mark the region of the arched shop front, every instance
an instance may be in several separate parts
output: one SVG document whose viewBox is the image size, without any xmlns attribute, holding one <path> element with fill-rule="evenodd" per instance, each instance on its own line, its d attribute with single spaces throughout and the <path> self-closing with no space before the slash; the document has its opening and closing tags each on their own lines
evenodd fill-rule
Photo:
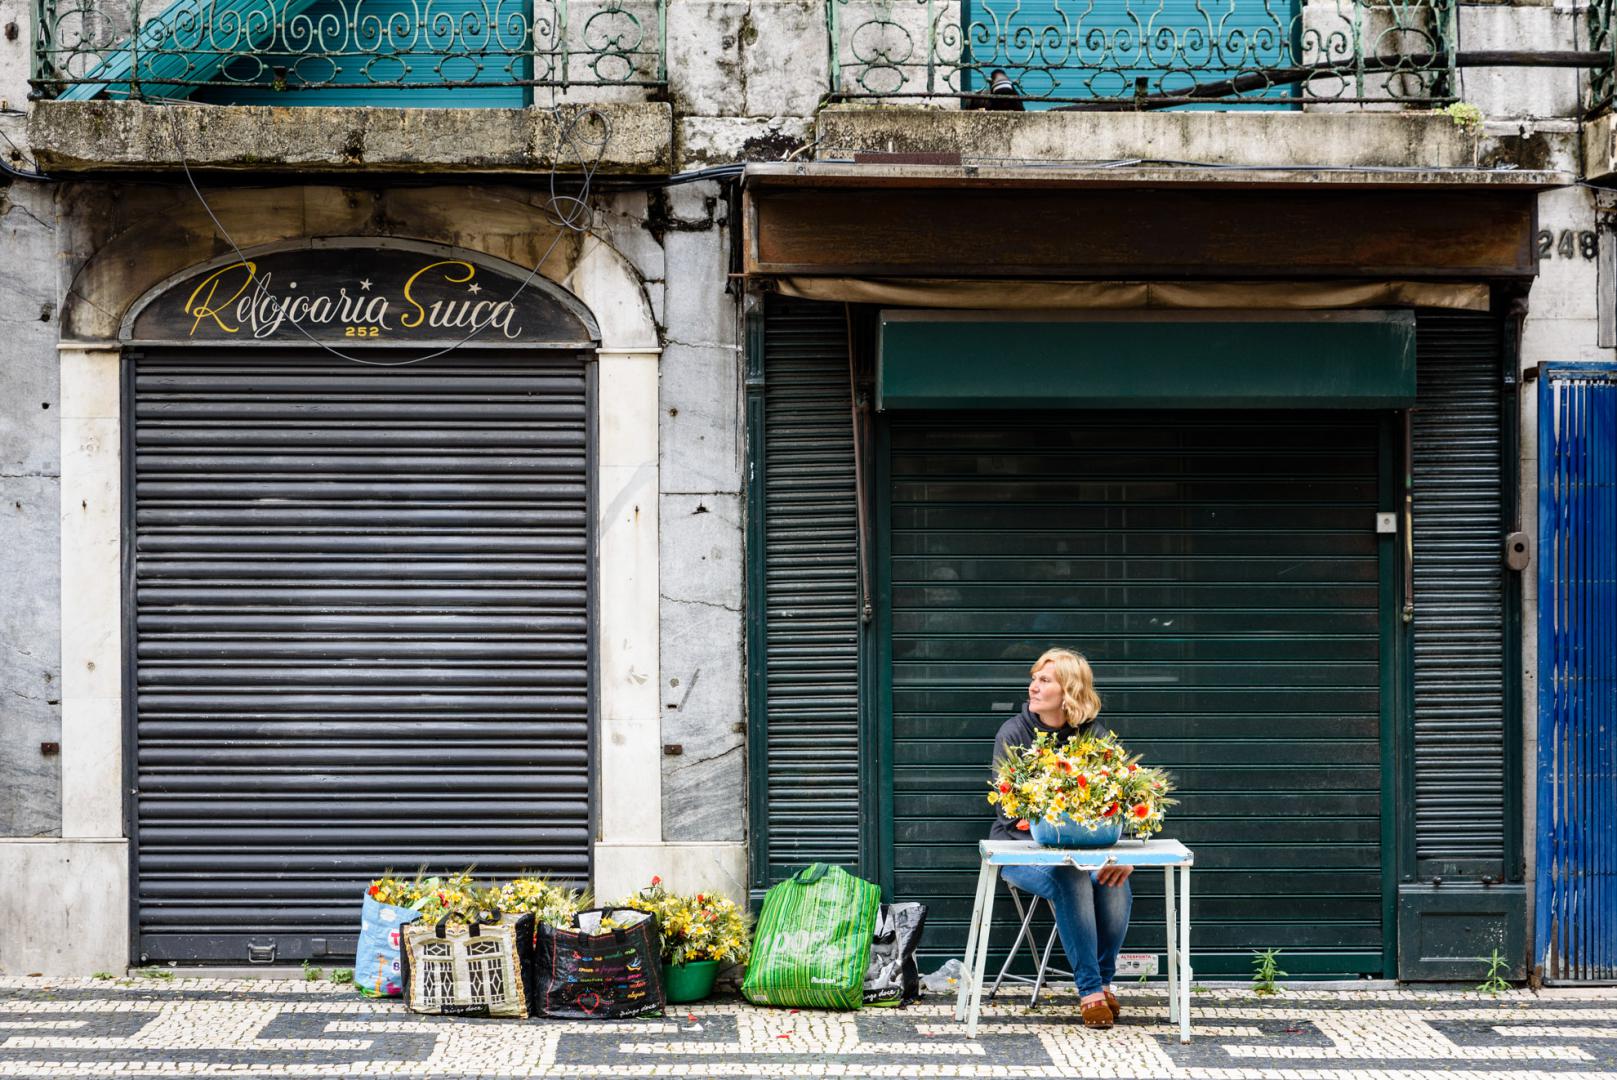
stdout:
<svg viewBox="0 0 1617 1080">
<path fill-rule="evenodd" d="M 1281 948 L 1292 975 L 1446 978 L 1463 975 L 1493 948 L 1520 957 L 1526 908 L 1522 887 L 1515 573 L 1502 560 L 1504 535 L 1515 528 L 1517 299 L 1531 274 L 1531 192 L 1448 192 L 1445 213 L 1482 230 L 1469 245 L 1421 246 L 1455 221 L 1429 221 L 1404 243 L 1373 232 L 1377 219 L 1407 227 L 1425 195 L 1401 190 L 1207 191 L 1175 196 L 1036 178 L 989 188 L 974 172 L 892 167 L 878 180 L 825 167 L 749 173 L 749 271 L 757 286 L 751 368 L 753 683 L 754 888 L 816 858 L 854 865 L 895 897 L 929 903 L 927 952 L 959 956 L 988 809 L 983 797 L 994 731 L 1021 702 L 1029 662 L 1049 645 L 1073 645 L 1093 660 L 1108 721 L 1131 747 L 1174 772 L 1182 792 L 1167 832 L 1196 850 L 1194 958 L 1199 974 L 1247 976 L 1254 949 Z M 1030 220 L 1118 223 L 1175 208 L 1176 219 L 1140 227 L 1175 244 L 1150 245 L 1118 224 L 1035 236 Z M 1160 920 L 1140 918 L 1126 949 L 1161 952 Z M 922 214 L 931 239 L 901 250 L 881 243 Z M 1160 907 L 1160 883 L 1145 879 L 1136 890 L 1143 911 Z"/>
<path fill-rule="evenodd" d="M 346 954 L 362 883 L 380 873 L 461 863 L 506 876 L 536 868 L 579 883 L 588 881 L 591 825 L 590 434 L 594 324 L 578 302 L 523 272 L 420 245 L 356 241 L 237 256 L 184 274 L 131 313 L 124 370 L 129 719 L 132 736 L 133 918 L 140 961 L 279 960 Z"/>
<path fill-rule="evenodd" d="M 642 840 L 633 814 L 658 746 L 617 732 L 656 714 L 603 685 L 598 669 L 656 654 L 656 602 L 624 583 L 655 579 L 655 415 L 658 345 L 641 281 L 608 244 L 562 236 L 529 204 L 494 191 L 461 193 L 461 228 L 484 227 L 479 247 L 376 234 L 367 203 L 316 187 L 216 194 L 242 217 L 237 249 L 218 257 L 193 206 L 132 218 L 80 271 L 62 320 L 63 726 L 78 754 L 63 757 L 65 832 L 87 846 L 128 851 L 126 867 L 104 866 L 92 887 L 128 897 L 128 921 L 105 911 L 90 930 L 97 958 L 237 964 L 350 958 L 364 884 L 377 874 L 476 868 L 490 877 L 534 872 L 579 886 L 622 888 L 624 842 Z M 353 232 L 305 237 L 311 206 Z M 599 422 L 600 386 L 613 401 L 613 424 Z M 379 205 L 426 195 L 378 192 Z M 614 583 L 599 602 L 603 565 Z"/>
</svg>

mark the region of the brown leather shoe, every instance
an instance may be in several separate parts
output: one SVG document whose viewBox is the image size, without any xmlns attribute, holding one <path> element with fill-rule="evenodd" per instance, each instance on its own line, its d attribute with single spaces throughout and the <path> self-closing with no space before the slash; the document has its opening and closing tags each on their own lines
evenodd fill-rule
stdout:
<svg viewBox="0 0 1617 1080">
<path fill-rule="evenodd" d="M 1113 1013 L 1104 1000 L 1099 1000 L 1081 1006 L 1081 1014 L 1084 1025 L 1088 1028 L 1099 1029 L 1110 1029 L 1113 1025 Z"/>
<path fill-rule="evenodd" d="M 1121 1009 L 1119 1000 L 1115 994 L 1110 991 L 1103 991 L 1104 995 L 1105 1003 L 1112 1013 L 1114 1020 L 1121 1014 Z"/>
</svg>

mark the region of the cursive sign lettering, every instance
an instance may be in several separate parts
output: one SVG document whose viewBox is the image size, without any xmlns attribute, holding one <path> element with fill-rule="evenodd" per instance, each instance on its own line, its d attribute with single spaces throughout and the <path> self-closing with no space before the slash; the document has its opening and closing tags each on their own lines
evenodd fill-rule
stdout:
<svg viewBox="0 0 1617 1080">
<path fill-rule="evenodd" d="M 451 330 L 466 334 L 493 329 L 511 341 L 521 337 L 522 327 L 514 322 L 515 306 L 510 300 L 481 299 L 476 266 L 456 259 L 432 262 L 413 272 L 402 284 L 403 314 L 390 323 L 393 304 L 385 293 L 371 291 L 375 285 L 369 277 L 357 280 L 352 294 L 347 285 L 338 285 L 334 292 L 299 291 L 298 281 L 288 281 L 283 289 L 277 286 L 273 270 L 260 272 L 258 264 L 252 260 L 230 264 L 207 275 L 191 291 L 183 305 L 193 339 L 201 328 L 237 335 L 244 327 L 254 339 L 279 337 L 285 328 L 337 326 L 343 336 L 379 338 L 394 330 Z M 435 270 L 435 282 L 465 286 L 466 298 L 443 297 L 424 299 L 418 281 Z"/>
</svg>

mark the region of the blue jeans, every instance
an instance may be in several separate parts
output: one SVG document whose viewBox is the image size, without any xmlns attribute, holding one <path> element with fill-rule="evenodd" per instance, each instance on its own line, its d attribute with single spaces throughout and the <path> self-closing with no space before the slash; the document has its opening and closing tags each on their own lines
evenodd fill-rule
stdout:
<svg viewBox="0 0 1617 1080">
<path fill-rule="evenodd" d="M 1002 879 L 1019 890 L 1045 898 L 1050 903 L 1058 933 L 1080 995 L 1095 994 L 1112 981 L 1130 917 L 1132 891 L 1128 880 L 1117 886 L 1103 886 L 1094 881 L 1094 873 L 1069 866 L 1008 865 L 1002 868 Z"/>
</svg>

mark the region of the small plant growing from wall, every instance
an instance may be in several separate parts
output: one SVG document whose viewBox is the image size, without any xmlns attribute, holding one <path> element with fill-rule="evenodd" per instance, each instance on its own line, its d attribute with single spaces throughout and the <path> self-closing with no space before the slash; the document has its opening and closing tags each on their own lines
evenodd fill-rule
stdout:
<svg viewBox="0 0 1617 1080">
<path fill-rule="evenodd" d="M 1262 996 L 1278 994 L 1275 978 L 1287 976 L 1286 972 L 1278 968 L 1278 960 L 1281 950 L 1274 948 L 1263 950 L 1255 950 L 1253 954 L 1254 973 L 1252 977 L 1255 993 Z"/>
<path fill-rule="evenodd" d="M 1455 102 L 1437 111 L 1448 116 L 1455 126 L 1468 135 L 1473 135 L 1480 131 L 1483 123 L 1484 116 L 1480 108 L 1467 102 Z"/>
</svg>

